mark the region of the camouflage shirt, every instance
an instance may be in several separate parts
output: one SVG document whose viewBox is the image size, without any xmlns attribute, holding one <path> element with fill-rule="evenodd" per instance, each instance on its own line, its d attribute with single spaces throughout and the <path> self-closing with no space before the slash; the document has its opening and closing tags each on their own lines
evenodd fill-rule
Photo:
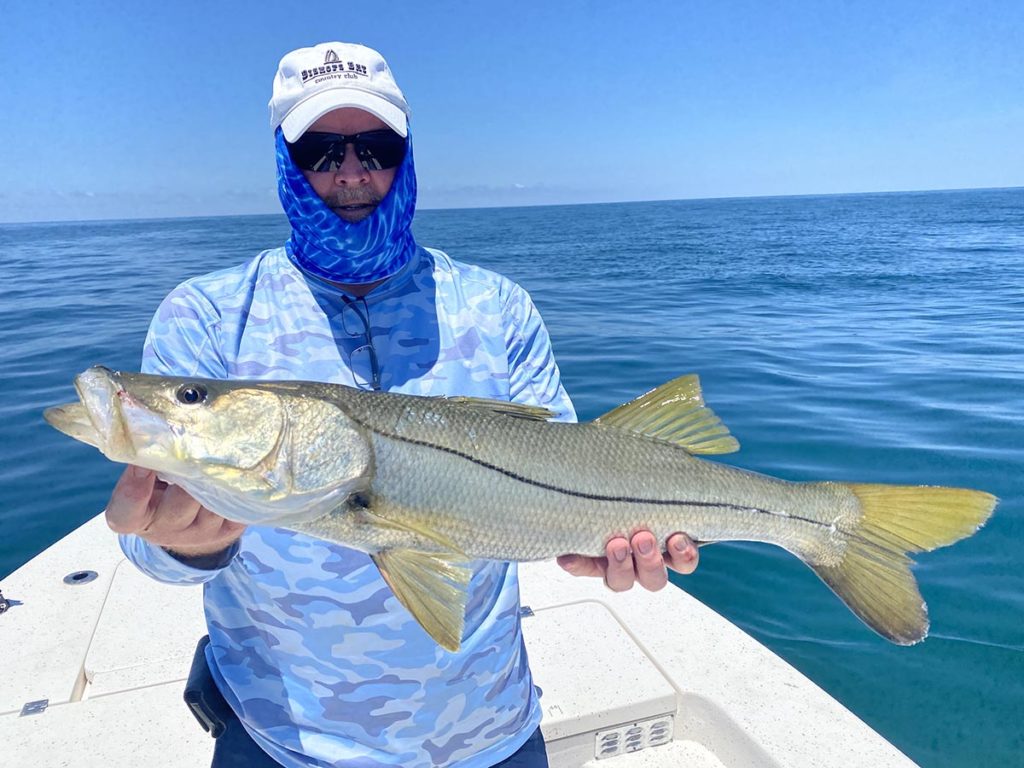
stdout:
<svg viewBox="0 0 1024 768">
<path fill-rule="evenodd" d="M 520 633 L 517 569 L 513 563 L 475 562 L 462 646 L 457 654 L 441 649 L 399 604 L 366 554 L 290 531 L 251 525 L 224 559 L 223 568 L 194 569 L 134 535 L 120 538 L 125 554 L 146 573 L 166 583 L 202 584 L 211 643 L 206 654 L 218 685 L 253 737 L 273 758 L 287 766 L 490 766 L 515 752 L 539 724 L 540 713 Z M 296 269 L 282 248 L 263 252 L 250 263 L 189 280 L 164 299 L 152 323 L 143 355 L 144 372 L 217 378 L 302 379 L 366 387 L 374 379 L 368 336 L 372 338 L 381 389 L 417 395 L 470 395 L 549 407 L 564 420 L 576 419 L 552 355 L 548 334 L 526 291 L 506 278 L 484 269 L 455 262 L 440 251 L 420 248 L 407 266 L 360 301 Z"/>
</svg>

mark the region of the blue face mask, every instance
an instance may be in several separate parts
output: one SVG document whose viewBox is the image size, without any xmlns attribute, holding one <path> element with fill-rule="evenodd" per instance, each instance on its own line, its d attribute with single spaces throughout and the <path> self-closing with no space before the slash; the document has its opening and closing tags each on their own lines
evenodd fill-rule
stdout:
<svg viewBox="0 0 1024 768">
<path fill-rule="evenodd" d="M 292 227 L 292 234 L 286 244 L 287 252 L 295 264 L 304 271 L 326 280 L 354 284 L 370 283 L 393 275 L 409 262 L 417 247 L 411 231 L 417 191 L 410 133 L 406 156 L 397 171 L 390 190 L 371 215 L 359 222 L 351 223 L 341 218 L 323 202 L 291 159 L 280 127 L 275 135 L 279 197 Z"/>
</svg>

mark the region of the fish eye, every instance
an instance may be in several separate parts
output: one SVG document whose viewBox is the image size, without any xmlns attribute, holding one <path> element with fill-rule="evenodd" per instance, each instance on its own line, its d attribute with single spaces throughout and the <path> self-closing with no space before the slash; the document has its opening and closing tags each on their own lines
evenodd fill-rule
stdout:
<svg viewBox="0 0 1024 768">
<path fill-rule="evenodd" d="M 184 384 L 177 389 L 176 396 L 177 400 L 181 403 L 187 405 L 193 405 L 201 403 L 205 401 L 208 393 L 204 386 L 197 384 Z"/>
</svg>

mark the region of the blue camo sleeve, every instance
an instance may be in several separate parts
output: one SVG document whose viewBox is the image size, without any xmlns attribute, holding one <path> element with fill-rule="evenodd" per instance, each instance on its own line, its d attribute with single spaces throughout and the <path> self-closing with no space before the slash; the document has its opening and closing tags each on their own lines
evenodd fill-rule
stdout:
<svg viewBox="0 0 1024 768">
<path fill-rule="evenodd" d="M 226 378 L 226 365 L 218 350 L 219 317 L 206 299 L 190 289 L 187 283 L 173 291 L 161 304 L 151 323 L 144 347 L 142 359 L 142 371 L 151 374 L 178 376 L 199 376 L 209 378 Z M 164 550 L 135 535 L 121 535 L 118 543 L 128 559 L 149 576 L 164 583 L 188 585 L 208 582 L 230 563 L 239 548 L 237 543 L 227 552 L 218 568 L 204 569 L 192 567 L 170 555 Z"/>
<path fill-rule="evenodd" d="M 576 422 L 576 416 L 573 405 L 560 380 L 560 373 L 554 358 L 549 335 L 540 315 L 526 291 L 516 284 L 511 283 L 511 288 L 505 298 L 504 308 L 506 344 L 508 352 L 510 399 L 514 402 L 542 406 L 556 412 L 555 421 Z"/>
<path fill-rule="evenodd" d="M 119 544 L 126 557 L 144 573 L 157 581 L 184 586 L 202 584 L 213 578 L 231 562 L 240 549 L 240 544 L 236 541 L 224 556 L 219 567 L 211 569 L 196 568 L 178 560 L 163 549 L 150 543 L 138 536 L 121 534 L 119 538 Z"/>
<path fill-rule="evenodd" d="M 186 283 L 172 291 L 160 305 L 151 323 L 144 346 L 142 360 L 142 372 L 173 376 L 196 376 L 219 379 L 227 378 L 227 364 L 220 352 L 220 317 L 210 302 Z"/>
</svg>

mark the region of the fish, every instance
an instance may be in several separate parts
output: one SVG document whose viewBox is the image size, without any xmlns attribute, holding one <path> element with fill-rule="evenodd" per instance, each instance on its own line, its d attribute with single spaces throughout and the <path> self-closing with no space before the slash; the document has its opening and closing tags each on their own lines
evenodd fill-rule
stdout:
<svg viewBox="0 0 1024 768">
<path fill-rule="evenodd" d="M 946 546 L 973 534 L 988 520 L 998 502 L 995 496 L 975 489 L 827 481 L 795 483 L 704 458 L 737 450 L 740 445 L 705 401 L 696 374 L 676 378 L 588 423 L 565 423 L 543 407 L 468 397 L 428 397 L 363 390 L 320 382 L 221 380 L 147 375 L 94 366 L 74 378 L 79 402 L 48 408 L 43 416 L 55 428 L 100 450 L 108 459 L 152 469 L 221 516 L 244 524 L 280 526 L 367 552 L 401 604 L 439 645 L 452 652 L 460 647 L 473 560 L 538 561 L 566 554 L 602 556 L 609 539 L 647 529 L 662 541 L 680 531 L 700 542 L 751 541 L 775 544 L 802 560 L 871 629 L 891 642 L 907 646 L 923 640 L 929 629 L 928 611 L 911 569 L 911 554 Z"/>
</svg>

